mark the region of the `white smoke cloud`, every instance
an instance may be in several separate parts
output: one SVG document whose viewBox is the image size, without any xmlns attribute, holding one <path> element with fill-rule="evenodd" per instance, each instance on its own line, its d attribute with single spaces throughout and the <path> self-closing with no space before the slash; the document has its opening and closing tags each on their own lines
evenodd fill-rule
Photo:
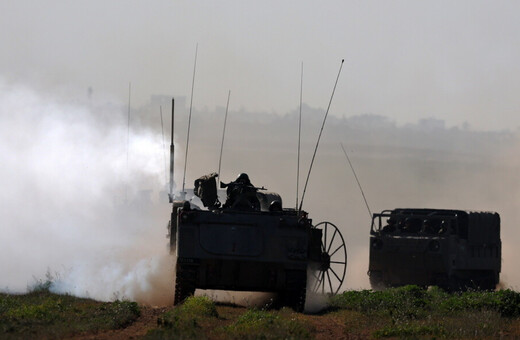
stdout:
<svg viewBox="0 0 520 340">
<path fill-rule="evenodd" d="M 151 304 L 167 304 L 173 300 L 173 259 L 168 255 L 165 236 L 170 206 L 159 202 L 157 192 L 164 189 L 164 160 L 160 131 L 130 129 L 129 159 L 127 164 L 127 121 L 125 104 L 113 110 L 94 108 L 84 105 L 65 103 L 55 98 L 43 97 L 29 88 L 8 84 L 0 79 L 0 269 L 0 289 L 22 293 L 35 279 L 44 278 L 48 270 L 55 278 L 54 290 L 105 300 L 123 297 Z M 478 158 L 468 160 L 449 150 L 437 154 L 438 159 L 430 160 L 431 153 L 425 149 L 411 157 L 363 154 L 362 150 L 352 157 L 374 212 L 399 207 L 427 207 L 498 211 L 502 217 L 503 262 L 502 277 L 507 287 L 518 288 L 520 278 L 514 266 L 518 253 L 515 247 L 520 237 L 514 227 L 518 218 L 517 139 L 512 144 L 504 143 L 492 154 L 482 151 Z M 370 222 L 363 202 L 334 135 L 321 149 L 304 207 L 316 223 L 324 220 L 333 222 L 340 228 L 348 248 L 348 266 L 344 289 L 368 288 L 368 242 Z M 249 125 L 237 126 L 236 119 L 231 125 L 224 158 L 223 179 L 227 181 L 240 172 L 247 172 L 254 183 L 282 194 L 286 206 L 291 206 L 294 193 L 294 152 L 281 146 L 291 145 L 286 128 L 281 129 L 282 138 L 264 139 L 274 124 L 255 125 L 255 134 Z M 214 169 L 218 163 L 220 133 L 211 117 L 195 115 L 196 130 L 203 137 L 193 138 L 192 157 L 189 162 L 187 182 Z M 456 145 L 457 138 L 446 136 L 450 144 Z M 410 134 L 410 143 L 420 140 Z M 239 297 L 225 298 L 232 301 L 239 301 Z M 149 198 L 145 190 L 154 190 Z M 486 141 L 481 135 L 476 141 Z M 262 145 L 267 139 L 271 144 Z"/>
<path fill-rule="evenodd" d="M 23 292 L 36 279 L 43 278 L 48 270 L 55 279 L 53 290 L 103 300 L 123 297 L 156 304 L 167 303 L 173 294 L 173 261 L 168 255 L 165 236 L 170 205 L 160 203 L 158 192 L 164 188 L 164 163 L 161 137 L 150 131 L 128 130 L 127 119 L 124 109 L 106 110 L 75 104 L 65 103 L 56 98 L 43 97 L 29 88 L 19 85 L 8 84 L 0 78 L 0 233 L 0 288 L 13 292 Z"/>
</svg>

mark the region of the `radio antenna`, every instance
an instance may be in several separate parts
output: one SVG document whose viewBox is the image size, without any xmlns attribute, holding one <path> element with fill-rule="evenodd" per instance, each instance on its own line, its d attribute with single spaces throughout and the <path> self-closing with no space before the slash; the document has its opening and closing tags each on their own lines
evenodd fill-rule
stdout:
<svg viewBox="0 0 520 340">
<path fill-rule="evenodd" d="M 173 143 L 174 137 L 174 98 L 172 98 L 172 107 L 171 128 L 171 134 L 170 155 L 170 175 L 169 198 L 169 202 L 173 204 L 174 198 L 173 192 L 174 170 L 174 141 Z"/>
<path fill-rule="evenodd" d="M 184 167 L 183 181 L 182 190 L 182 194 L 184 197 L 185 193 L 185 183 L 186 173 L 187 163 L 189 144 L 190 128 L 191 124 L 192 110 L 193 97 L 196 68 L 197 57 L 198 47 L 198 42 L 196 46 L 194 65 L 192 83 L 191 93 L 190 104 L 189 116 L 188 125 L 187 137 L 186 146 L 185 158 Z"/>
<path fill-rule="evenodd" d="M 360 190 L 366 206 L 369 214 L 370 218 L 372 218 L 372 214 L 370 209 L 368 203 L 361 185 L 359 180 L 357 176 L 353 166 L 347 153 L 342 143 L 340 143 L 342 149 L 345 155 L 348 162 L 357 182 L 358 186 Z"/>
<path fill-rule="evenodd" d="M 298 138 L 297 162 L 297 166 L 296 187 L 296 203 L 295 208 L 298 209 L 299 193 L 299 181 L 300 159 L 301 131 L 302 109 L 302 101 L 303 79 L 303 61 L 301 64 L 301 80 L 300 95 L 299 116 Z"/>
<path fill-rule="evenodd" d="M 128 104 L 127 125 L 127 149 L 126 162 L 127 174 L 129 171 L 129 141 L 130 125 L 130 121 L 131 101 L 131 82 L 129 82 L 129 87 Z M 128 197 L 128 182 L 125 186 L 125 203 L 127 203 Z"/>
<path fill-rule="evenodd" d="M 166 152 L 165 147 L 164 130 L 163 117 L 162 110 L 162 106 L 160 106 L 160 113 L 161 125 L 162 135 L 163 153 L 164 158 L 165 174 L 164 172 L 165 178 L 165 185 L 167 182 L 167 171 Z"/>
<path fill-rule="evenodd" d="M 225 135 L 226 127 L 228 112 L 230 96 L 230 92 L 231 92 L 229 89 L 228 94 L 227 103 L 226 107 L 224 123 L 222 138 L 221 145 L 219 161 L 218 173 L 219 179 L 219 183 L 221 182 L 220 178 L 221 178 L 220 174 L 221 170 L 221 163 L 223 150 L 224 140 Z"/>
<path fill-rule="evenodd" d="M 342 59 L 340 67 L 337 76 L 333 89 L 329 102 L 324 118 L 322 124 L 321 128 L 316 144 L 312 159 L 310 165 L 304 188 L 302 195 L 302 197 L 298 211 L 301 212 L 303 204 L 305 194 L 311 172 L 319 144 L 326 120 L 327 117 L 329 112 L 332 101 L 341 72 L 344 61 L 344 59 Z"/>
</svg>

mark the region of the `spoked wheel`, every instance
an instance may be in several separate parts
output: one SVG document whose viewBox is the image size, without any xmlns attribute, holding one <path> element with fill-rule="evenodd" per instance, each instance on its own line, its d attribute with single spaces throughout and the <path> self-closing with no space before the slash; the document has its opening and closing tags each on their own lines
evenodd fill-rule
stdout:
<svg viewBox="0 0 520 340">
<path fill-rule="evenodd" d="M 340 289 L 344 281 L 347 267 L 347 254 L 345 242 L 338 228 L 333 224 L 329 222 L 321 222 L 314 227 L 322 230 L 321 255 L 320 261 L 313 266 L 314 283 L 310 286 L 313 292 L 323 294 L 336 294 Z"/>
</svg>

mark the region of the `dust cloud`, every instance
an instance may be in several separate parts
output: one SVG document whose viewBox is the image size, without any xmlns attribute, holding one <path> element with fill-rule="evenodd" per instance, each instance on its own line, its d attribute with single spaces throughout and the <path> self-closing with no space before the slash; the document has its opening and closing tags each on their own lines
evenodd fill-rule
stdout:
<svg viewBox="0 0 520 340">
<path fill-rule="evenodd" d="M 167 108 L 172 97 L 154 97 L 148 105 L 132 110 L 130 129 L 127 124 L 126 105 L 95 105 L 40 96 L 29 88 L 0 81 L 0 173 L 1 189 L 0 287 L 3 291 L 24 292 L 33 283 L 49 274 L 53 281 L 52 290 L 103 300 L 126 298 L 154 305 L 172 304 L 173 298 L 174 261 L 167 249 L 166 226 L 171 208 L 165 197 L 165 173 L 160 120 L 157 113 L 160 104 Z M 373 212 L 400 207 L 422 207 L 496 211 L 502 216 L 503 267 L 501 276 L 504 287 L 517 289 L 520 284 L 520 274 L 514 265 L 519 254 L 520 233 L 516 227 L 520 221 L 518 210 L 520 189 L 518 152 L 520 145 L 517 131 L 477 132 L 464 127 L 445 127 L 442 121 L 431 119 L 400 127 L 387 118 L 371 114 L 346 118 L 329 117 L 310 180 L 303 206 L 315 223 L 328 220 L 338 226 L 345 240 L 348 253 L 347 275 L 342 289 L 369 288 L 367 273 L 370 218 L 354 178 L 340 146 L 341 141 L 346 147 Z M 221 180 L 228 182 L 244 171 L 254 184 L 282 194 L 284 207 L 296 206 L 296 177 L 297 111 L 283 115 L 242 111 L 230 111 L 222 161 Z M 186 180 L 188 189 L 193 180 L 218 168 L 224 108 L 214 110 L 193 111 L 190 151 Z M 322 110 L 304 106 L 300 187 L 300 197 L 323 114 Z M 176 98 L 176 151 L 176 169 L 182 169 L 187 113 L 183 98 Z M 264 303 L 266 296 L 245 296 L 198 291 L 238 304 Z M 309 299 L 307 309 L 318 308 L 322 302 Z M 176 171 L 176 183 L 182 183 L 182 172 Z M 165 116 L 165 126 L 169 126 L 169 118 Z"/>
<path fill-rule="evenodd" d="M 27 87 L 0 81 L 0 200 L 2 204 L 0 210 L 1 231 L 0 248 L 0 289 L 14 293 L 23 292 L 39 281 L 49 279 L 53 282 L 51 290 L 100 300 L 129 299 L 151 304 L 170 304 L 173 300 L 173 259 L 168 255 L 166 229 L 170 207 L 159 194 L 164 188 L 164 164 L 161 135 L 149 129 L 128 127 L 126 107 L 114 105 L 97 108 L 85 103 L 69 103 L 57 97 L 42 96 Z"/>
<path fill-rule="evenodd" d="M 344 118 L 329 116 L 309 182 L 303 206 L 315 224 L 327 220 L 337 225 L 345 239 L 348 255 L 347 275 L 342 289 L 370 288 L 367 274 L 369 234 L 371 219 L 351 170 L 341 149 L 340 142 L 345 145 L 362 186 L 372 213 L 399 207 L 453 209 L 476 211 L 496 211 L 501 215 L 502 227 L 503 259 L 501 277 L 507 287 L 517 289 L 520 284 L 520 274 L 514 265 L 519 255 L 520 233 L 516 227 L 520 219 L 518 207 L 520 192 L 518 153 L 520 149 L 518 131 L 476 131 L 464 126 L 447 127 L 444 121 L 432 118 L 420 120 L 416 123 L 400 126 L 386 117 L 368 114 Z M 298 114 L 296 110 L 283 115 L 249 112 L 242 110 L 229 112 L 226 139 L 222 162 L 221 180 L 228 181 L 235 178 L 238 173 L 247 172 L 253 184 L 281 194 L 284 207 L 294 207 L 296 203 L 296 162 Z M 192 123 L 192 143 L 193 156 L 188 165 L 187 176 L 194 179 L 217 168 L 224 108 L 218 108 L 214 111 L 194 111 Z M 304 105 L 303 111 L 300 197 L 324 111 Z M 183 135 L 187 113 L 180 108 L 178 133 Z"/>
</svg>

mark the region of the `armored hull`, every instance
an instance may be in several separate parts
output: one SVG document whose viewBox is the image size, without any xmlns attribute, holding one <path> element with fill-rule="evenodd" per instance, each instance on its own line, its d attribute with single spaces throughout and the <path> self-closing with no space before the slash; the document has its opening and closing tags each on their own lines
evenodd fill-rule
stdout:
<svg viewBox="0 0 520 340">
<path fill-rule="evenodd" d="M 499 280 L 501 264 L 500 215 L 492 212 L 470 212 L 458 210 L 418 209 L 396 209 L 382 212 L 373 216 L 370 238 L 369 277 L 373 289 L 411 284 L 423 286 L 436 285 L 449 290 L 463 290 L 469 288 L 487 290 L 494 289 Z"/>
<path fill-rule="evenodd" d="M 304 307 L 307 282 L 307 268 L 311 262 L 319 264 L 323 257 L 322 240 L 322 230 L 312 227 L 312 221 L 306 217 L 306 213 L 287 209 L 279 211 L 239 211 L 222 209 L 212 210 L 201 210 L 191 209 L 188 202 L 175 202 L 172 214 L 170 236 L 171 251 L 177 255 L 175 304 L 182 302 L 186 297 L 194 293 L 195 288 L 246 291 L 276 292 L 281 295 L 283 303 L 301 311 Z"/>
</svg>

